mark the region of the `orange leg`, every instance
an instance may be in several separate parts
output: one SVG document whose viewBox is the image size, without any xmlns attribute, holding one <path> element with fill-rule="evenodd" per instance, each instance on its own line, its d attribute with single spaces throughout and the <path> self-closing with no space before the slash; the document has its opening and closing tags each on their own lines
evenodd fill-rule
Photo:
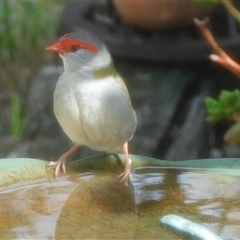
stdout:
<svg viewBox="0 0 240 240">
<path fill-rule="evenodd" d="M 66 166 L 65 166 L 68 160 L 68 157 L 76 150 L 81 146 L 77 144 L 75 145 L 60 157 L 58 161 L 51 161 L 47 167 L 55 166 L 54 177 L 55 178 L 57 178 L 60 168 L 65 174 L 66 172 Z"/>
<path fill-rule="evenodd" d="M 127 142 L 123 145 L 123 149 L 125 157 L 125 165 L 124 172 L 117 177 L 120 177 L 121 178 L 120 182 L 124 183 L 124 185 L 128 185 L 128 182 L 131 171 L 131 164 L 132 162 L 128 152 L 128 142 Z"/>
</svg>

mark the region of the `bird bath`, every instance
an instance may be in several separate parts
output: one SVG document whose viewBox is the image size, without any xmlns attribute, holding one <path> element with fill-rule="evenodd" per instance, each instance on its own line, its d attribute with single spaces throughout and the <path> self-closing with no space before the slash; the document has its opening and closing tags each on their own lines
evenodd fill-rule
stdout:
<svg viewBox="0 0 240 240">
<path fill-rule="evenodd" d="M 45 169 L 47 161 L 32 159 L 0 159 L 0 239 L 140 239 L 188 239 L 191 234 L 192 239 L 210 239 L 206 237 L 193 236 L 188 226 L 180 227 L 170 218 L 177 215 L 194 223 L 201 224 L 198 232 L 202 232 L 201 227 L 220 237 L 211 239 L 240 239 L 240 159 L 214 159 L 179 161 L 164 161 L 136 155 L 132 156 L 133 163 L 132 168 L 131 181 L 127 187 L 117 182 L 117 176 L 122 170 L 121 164 L 111 155 L 101 155 L 69 163 L 67 167 L 68 174 L 61 176 L 55 181 L 52 177 L 52 169 Z M 168 223 L 163 220 L 169 215 Z"/>
</svg>

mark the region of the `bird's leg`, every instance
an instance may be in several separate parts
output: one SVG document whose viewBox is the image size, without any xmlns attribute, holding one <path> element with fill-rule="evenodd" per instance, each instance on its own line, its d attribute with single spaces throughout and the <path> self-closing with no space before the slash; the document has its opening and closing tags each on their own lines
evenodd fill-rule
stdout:
<svg viewBox="0 0 240 240">
<path fill-rule="evenodd" d="M 128 142 L 127 142 L 123 145 L 123 149 L 125 157 L 125 163 L 124 172 L 117 177 L 120 177 L 121 178 L 120 182 L 124 183 L 124 185 L 128 185 L 129 176 L 131 171 L 131 164 L 132 162 L 128 152 Z"/>
<path fill-rule="evenodd" d="M 65 166 L 67 162 L 69 156 L 76 150 L 81 146 L 78 144 L 76 144 L 60 157 L 59 160 L 55 161 L 51 161 L 47 166 L 48 167 L 55 166 L 54 174 L 54 178 L 57 178 L 60 168 L 65 174 L 66 172 L 66 166 Z"/>
</svg>

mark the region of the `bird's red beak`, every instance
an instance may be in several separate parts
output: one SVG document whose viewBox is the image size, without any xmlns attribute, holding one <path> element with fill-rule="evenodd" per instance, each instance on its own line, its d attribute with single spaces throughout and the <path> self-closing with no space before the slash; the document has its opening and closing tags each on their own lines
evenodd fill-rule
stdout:
<svg viewBox="0 0 240 240">
<path fill-rule="evenodd" d="M 58 41 L 54 43 L 48 47 L 46 49 L 50 51 L 59 53 L 60 54 L 64 54 L 65 52 L 63 48 L 62 43 L 59 41 Z"/>
</svg>

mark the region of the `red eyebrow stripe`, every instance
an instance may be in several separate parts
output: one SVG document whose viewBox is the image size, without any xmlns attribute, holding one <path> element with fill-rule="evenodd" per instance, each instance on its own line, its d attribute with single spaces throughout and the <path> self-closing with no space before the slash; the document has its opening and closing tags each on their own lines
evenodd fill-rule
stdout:
<svg viewBox="0 0 240 240">
<path fill-rule="evenodd" d="M 81 41 L 77 39 L 65 39 L 63 40 L 62 41 L 62 45 L 63 49 L 67 52 L 70 52 L 71 51 L 71 47 L 75 45 L 79 45 L 80 47 L 88 50 L 92 52 L 97 52 L 98 50 L 98 49 L 95 45 L 87 43 L 83 41 Z"/>
</svg>

